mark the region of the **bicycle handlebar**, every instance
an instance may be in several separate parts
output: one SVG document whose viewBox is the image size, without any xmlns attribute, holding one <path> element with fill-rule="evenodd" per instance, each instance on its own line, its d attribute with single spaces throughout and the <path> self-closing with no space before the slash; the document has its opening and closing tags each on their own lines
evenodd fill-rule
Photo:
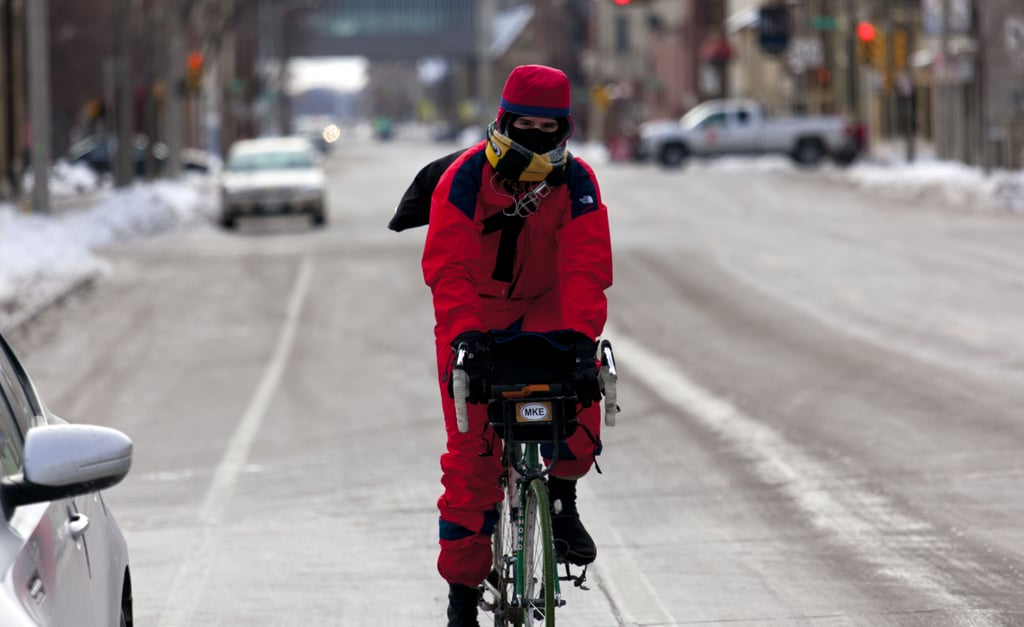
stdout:
<svg viewBox="0 0 1024 627">
<path fill-rule="evenodd" d="M 606 338 L 600 342 L 599 352 L 601 365 L 600 376 L 603 386 L 605 414 L 605 425 L 612 426 L 616 425 L 616 416 L 619 411 L 617 400 L 617 370 L 611 344 Z"/>
<path fill-rule="evenodd" d="M 458 431 L 465 434 L 469 429 L 467 401 L 469 394 L 469 376 L 463 367 L 468 349 L 467 343 L 463 342 L 458 345 L 455 363 L 452 372 L 452 385 Z"/>
</svg>

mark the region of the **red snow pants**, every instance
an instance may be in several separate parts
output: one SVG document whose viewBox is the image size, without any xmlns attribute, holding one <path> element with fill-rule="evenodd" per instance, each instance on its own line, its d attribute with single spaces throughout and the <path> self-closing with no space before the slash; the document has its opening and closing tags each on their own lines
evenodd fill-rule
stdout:
<svg viewBox="0 0 1024 627">
<path fill-rule="evenodd" d="M 453 359 L 448 329 L 435 327 L 438 372 L 447 439 L 447 449 L 440 459 L 444 492 L 438 501 L 440 550 L 438 560 L 438 572 L 447 582 L 477 586 L 492 569 L 491 534 L 497 521 L 496 506 L 504 497 L 497 484 L 501 471 L 502 442 L 488 424 L 485 404 L 469 404 L 469 432 L 462 434 L 457 429 L 453 400 L 448 396 L 448 380 Z M 558 292 L 552 290 L 536 298 L 525 300 L 483 299 L 483 330 L 508 328 L 522 318 L 522 331 L 546 331 L 564 328 L 561 318 Z M 553 475 L 565 478 L 578 478 L 588 472 L 600 450 L 600 407 L 596 403 L 578 413 L 580 425 L 562 448 Z"/>
</svg>

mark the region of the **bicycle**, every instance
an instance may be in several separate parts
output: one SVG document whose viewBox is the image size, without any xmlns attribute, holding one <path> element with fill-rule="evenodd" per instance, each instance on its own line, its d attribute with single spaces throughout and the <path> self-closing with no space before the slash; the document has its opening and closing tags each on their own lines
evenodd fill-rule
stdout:
<svg viewBox="0 0 1024 627">
<path fill-rule="evenodd" d="M 586 565 L 580 575 L 572 575 L 568 563 L 556 560 L 546 477 L 557 463 L 559 446 L 575 429 L 577 400 L 572 383 L 574 357 L 564 331 L 541 333 L 491 331 L 493 373 L 483 387 L 488 390 L 488 421 L 503 441 L 501 485 L 506 497 L 498 504 L 498 520 L 492 540 L 493 570 L 482 585 L 481 608 L 493 614 L 495 626 L 554 626 L 556 609 L 564 605 L 560 583 L 568 580 L 581 588 L 586 576 Z M 610 342 L 604 338 L 599 344 L 600 374 L 604 396 L 605 423 L 613 427 L 618 410 L 616 385 L 618 376 Z M 452 374 L 458 427 L 462 433 L 469 429 L 467 408 L 470 380 L 463 368 L 468 347 L 459 345 Z M 542 445 L 551 449 L 546 463 L 541 450 Z M 557 572 L 558 562 L 565 566 L 565 576 Z"/>
</svg>

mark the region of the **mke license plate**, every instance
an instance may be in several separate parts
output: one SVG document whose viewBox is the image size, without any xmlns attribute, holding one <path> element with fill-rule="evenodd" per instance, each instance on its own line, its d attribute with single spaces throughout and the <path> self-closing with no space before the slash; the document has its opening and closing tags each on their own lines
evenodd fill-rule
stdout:
<svg viewBox="0 0 1024 627">
<path fill-rule="evenodd" d="M 551 402 L 545 401 L 524 402 L 516 403 L 516 421 L 519 423 L 536 423 L 551 422 L 553 418 L 552 406 Z"/>
</svg>

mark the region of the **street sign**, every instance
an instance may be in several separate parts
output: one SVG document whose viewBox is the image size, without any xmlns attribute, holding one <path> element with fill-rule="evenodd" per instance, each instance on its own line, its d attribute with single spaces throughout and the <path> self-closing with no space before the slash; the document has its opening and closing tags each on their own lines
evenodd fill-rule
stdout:
<svg viewBox="0 0 1024 627">
<path fill-rule="evenodd" d="M 813 29 L 820 31 L 835 31 L 837 27 L 837 22 L 835 16 L 817 16 L 812 18 L 811 25 Z"/>
<path fill-rule="evenodd" d="M 815 69 L 824 66 L 824 47 L 821 39 L 812 36 L 810 37 L 797 37 L 793 39 L 789 54 L 789 60 L 790 68 L 795 72 L 799 73 L 811 69 Z"/>
</svg>

